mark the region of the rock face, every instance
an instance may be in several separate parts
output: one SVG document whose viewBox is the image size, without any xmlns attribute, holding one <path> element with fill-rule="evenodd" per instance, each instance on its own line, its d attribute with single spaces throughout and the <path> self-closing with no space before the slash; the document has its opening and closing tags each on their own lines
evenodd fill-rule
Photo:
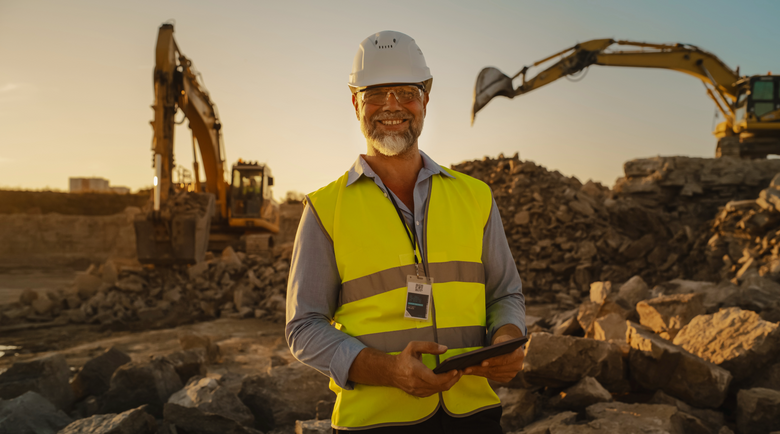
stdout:
<svg viewBox="0 0 780 434">
<path fill-rule="evenodd" d="M 197 408 L 205 413 L 213 413 L 235 421 L 244 426 L 253 426 L 255 421 L 254 417 L 250 411 L 239 399 L 237 395 L 218 383 L 214 378 L 194 376 L 185 387 L 171 396 L 167 402 L 185 407 L 192 407 Z"/>
<path fill-rule="evenodd" d="M 750 434 L 769 433 L 775 431 L 780 431 L 780 391 L 761 388 L 753 388 L 755 389 L 739 390 L 737 397 L 737 423 L 739 434 Z"/>
<path fill-rule="evenodd" d="M 130 357 L 124 353 L 112 347 L 104 353 L 88 361 L 82 368 L 74 379 L 71 385 L 77 401 L 89 395 L 99 396 L 108 391 L 109 389 L 111 377 L 119 367 L 131 361 Z"/>
<path fill-rule="evenodd" d="M 593 377 L 606 388 L 620 389 L 623 385 L 624 377 L 624 368 L 619 347 L 611 343 L 567 336 L 557 336 L 545 333 L 534 333 L 527 345 L 524 363 L 524 378 L 531 384 L 559 387 L 570 386 L 586 377 Z M 577 363 L 570 362 L 577 359 Z"/>
<path fill-rule="evenodd" d="M 183 387 L 179 377 L 171 364 L 163 358 L 158 357 L 150 361 L 143 363 L 131 362 L 118 368 L 112 377 L 110 383 L 110 390 L 104 395 L 100 413 L 120 413 L 148 403 L 147 411 L 155 417 L 161 417 L 163 412 L 163 406 L 172 394 Z"/>
<path fill-rule="evenodd" d="M 118 414 L 102 414 L 75 421 L 62 430 L 57 434 L 155 434 L 157 431 L 157 423 L 155 419 L 141 409 L 134 409 Z"/>
<path fill-rule="evenodd" d="M 48 400 L 58 408 L 68 410 L 74 402 L 73 393 L 69 384 L 70 370 L 63 355 L 58 354 L 31 361 L 16 363 L 0 375 L 0 399 L 11 399 L 30 391 L 36 392 Z"/>
<path fill-rule="evenodd" d="M 736 382 L 741 383 L 757 372 L 762 372 L 766 365 L 780 356 L 780 325 L 762 320 L 755 312 L 745 311 L 735 307 L 721 310 L 715 314 L 698 316 L 675 337 L 674 343 L 688 351 L 731 372 Z"/>
<path fill-rule="evenodd" d="M 55 434 L 72 422 L 72 419 L 63 412 L 54 407 L 47 399 L 35 392 L 27 392 L 11 400 L 0 400 L 0 433 L 19 434 Z"/>
<path fill-rule="evenodd" d="M 262 434 L 262 432 L 241 425 L 235 421 L 217 414 L 205 413 L 196 408 L 185 407 L 170 403 L 164 405 L 164 420 L 169 423 L 175 425 L 178 431 L 194 434 Z"/>
<path fill-rule="evenodd" d="M 665 296 L 639 302 L 635 307 L 640 317 L 640 323 L 666 339 L 672 340 L 682 328 L 690 322 L 693 318 L 706 312 L 703 304 L 704 294 L 700 293 L 684 294 Z"/>
<path fill-rule="evenodd" d="M 501 419 L 501 426 L 505 432 L 513 431 L 524 427 L 534 421 L 539 410 L 538 403 L 538 395 L 527 389 L 510 389 L 502 387 L 497 389 L 496 392 L 501 401 L 503 411 Z"/>
<path fill-rule="evenodd" d="M 249 376 L 243 381 L 239 397 L 244 404 L 249 408 L 255 417 L 255 427 L 260 430 L 265 431 L 272 429 L 276 426 L 292 425 L 297 420 L 307 420 L 314 419 L 316 415 L 316 408 L 319 401 L 333 401 L 335 397 L 328 387 L 328 378 L 299 362 L 294 362 L 290 364 L 273 368 L 268 374 Z"/>
<path fill-rule="evenodd" d="M 598 383 L 596 379 L 592 377 L 585 377 L 573 386 L 563 391 L 548 401 L 548 406 L 558 409 L 571 410 L 580 410 L 597 403 L 604 402 L 609 402 L 613 400 L 612 395 Z"/>
<path fill-rule="evenodd" d="M 719 407 L 725 399 L 732 376 L 728 371 L 702 359 L 690 353 L 637 324 L 631 323 L 628 328 L 627 340 L 631 348 L 629 359 L 631 378 L 643 387 L 652 390 L 661 390 L 690 404 L 698 407 L 711 408 Z"/>
</svg>

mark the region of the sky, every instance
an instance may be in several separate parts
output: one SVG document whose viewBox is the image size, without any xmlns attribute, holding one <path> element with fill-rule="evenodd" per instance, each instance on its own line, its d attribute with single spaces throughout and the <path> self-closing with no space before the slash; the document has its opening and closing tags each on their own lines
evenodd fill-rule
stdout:
<svg viewBox="0 0 780 434">
<path fill-rule="evenodd" d="M 358 45 L 365 37 L 382 30 L 396 30 L 412 36 L 422 50 L 435 80 L 419 147 L 441 165 L 514 153 L 563 174 L 612 186 L 628 160 L 660 155 L 715 156 L 715 107 L 698 79 L 673 71 L 592 66 L 581 82 L 558 81 L 516 99 L 496 98 L 478 114 L 474 126 L 469 123 L 475 80 L 482 67 L 495 66 L 511 77 L 521 68 L 579 42 L 607 38 L 663 43 L 683 42 L 699 46 L 745 74 L 780 73 L 780 2 L 769 0 L 739 1 L 702 0 L 420 1 L 369 2 L 361 1 L 181 1 L 177 0 L 87 1 L 0 0 L 0 188 L 68 190 L 68 177 L 101 177 L 134 190 L 151 186 L 153 174 L 151 153 L 154 51 L 159 25 L 173 19 L 178 47 L 194 64 L 219 111 L 228 165 L 240 158 L 265 163 L 273 169 L 277 199 L 288 191 L 311 192 L 340 177 L 367 148 L 351 105 L 347 81 Z M 175 128 L 175 156 L 177 164 L 192 168 L 191 136 L 186 122 Z"/>
</svg>

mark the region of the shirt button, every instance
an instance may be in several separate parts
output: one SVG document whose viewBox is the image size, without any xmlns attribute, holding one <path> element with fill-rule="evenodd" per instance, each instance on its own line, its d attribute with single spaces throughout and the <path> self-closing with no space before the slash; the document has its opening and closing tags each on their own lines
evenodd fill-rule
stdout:
<svg viewBox="0 0 780 434">
<path fill-rule="evenodd" d="M 384 193 L 384 197 L 387 198 L 388 197 L 387 193 Z"/>
<path fill-rule="evenodd" d="M 418 225 L 419 227 L 420 223 L 419 221 L 418 221 L 416 221 L 416 225 Z"/>
</svg>

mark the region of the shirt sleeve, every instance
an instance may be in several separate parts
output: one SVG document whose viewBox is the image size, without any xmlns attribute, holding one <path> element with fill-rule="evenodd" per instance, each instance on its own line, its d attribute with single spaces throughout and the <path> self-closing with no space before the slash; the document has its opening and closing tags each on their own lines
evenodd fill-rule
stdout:
<svg viewBox="0 0 780 434">
<path fill-rule="evenodd" d="M 322 228 L 311 206 L 306 204 L 297 232 L 292 255 L 287 294 L 285 335 L 293 356 L 298 360 L 332 378 L 337 385 L 347 390 L 352 390 L 354 385 L 348 378 L 351 365 L 358 354 L 366 346 L 358 340 L 338 330 L 331 325 L 331 321 L 337 308 L 341 284 L 332 243 Z"/>
<path fill-rule="evenodd" d="M 501 327 L 508 324 L 514 324 L 527 335 L 527 330 L 525 324 L 525 302 L 522 290 L 522 283 L 509 246 L 496 202 L 493 200 L 491 212 L 485 230 L 483 241 L 482 261 L 485 269 L 486 289 L 487 345 L 491 342 L 493 334 Z"/>
</svg>

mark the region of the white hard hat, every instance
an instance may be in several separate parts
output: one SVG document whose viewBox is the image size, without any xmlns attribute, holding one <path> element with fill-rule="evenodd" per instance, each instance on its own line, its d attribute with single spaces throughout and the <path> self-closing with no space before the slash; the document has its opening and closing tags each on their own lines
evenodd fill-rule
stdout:
<svg viewBox="0 0 780 434">
<path fill-rule="evenodd" d="M 366 87 L 380 84 L 401 83 L 423 83 L 428 93 L 432 85 L 432 77 L 422 52 L 414 40 L 408 35 L 394 31 L 383 31 L 370 36 L 361 42 L 355 57 L 348 83 L 353 93 Z"/>
</svg>

